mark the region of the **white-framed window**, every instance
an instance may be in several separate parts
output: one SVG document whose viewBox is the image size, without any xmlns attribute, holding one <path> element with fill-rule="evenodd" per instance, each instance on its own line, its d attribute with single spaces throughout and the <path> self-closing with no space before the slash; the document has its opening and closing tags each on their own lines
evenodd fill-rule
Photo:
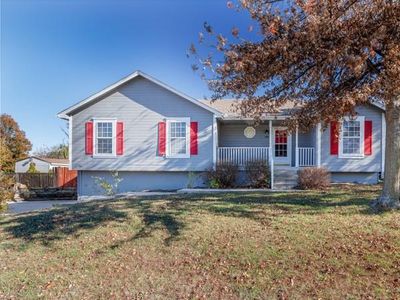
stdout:
<svg viewBox="0 0 400 300">
<path fill-rule="evenodd" d="M 170 118 L 166 120 L 166 156 L 172 158 L 190 158 L 190 118 Z"/>
<path fill-rule="evenodd" d="M 344 118 L 341 123 L 340 139 L 339 150 L 339 157 L 346 158 L 359 158 L 364 156 L 364 122 L 365 118 L 363 116 L 359 116 L 355 118 Z"/>
<path fill-rule="evenodd" d="M 94 156 L 109 157 L 116 156 L 116 119 L 94 119 L 94 137 L 93 141 L 94 145 Z"/>
</svg>

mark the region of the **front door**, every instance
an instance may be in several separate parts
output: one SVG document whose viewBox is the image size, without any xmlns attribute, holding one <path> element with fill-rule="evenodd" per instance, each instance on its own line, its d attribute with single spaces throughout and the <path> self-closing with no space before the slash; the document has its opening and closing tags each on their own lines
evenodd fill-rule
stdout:
<svg viewBox="0 0 400 300">
<path fill-rule="evenodd" d="M 273 133 L 272 142 L 273 140 L 272 150 L 274 157 L 274 163 L 280 165 L 291 165 L 291 134 L 290 136 L 286 127 L 273 127 Z"/>
</svg>

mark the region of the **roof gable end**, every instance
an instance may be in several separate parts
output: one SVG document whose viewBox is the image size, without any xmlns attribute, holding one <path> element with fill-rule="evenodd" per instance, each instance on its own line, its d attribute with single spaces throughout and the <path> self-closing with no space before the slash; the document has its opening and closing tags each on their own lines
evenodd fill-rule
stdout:
<svg viewBox="0 0 400 300">
<path fill-rule="evenodd" d="M 139 70 L 123 78 L 117 82 L 113 84 L 85 99 L 81 101 L 58 113 L 57 116 L 62 119 L 68 119 L 68 117 L 74 114 L 74 112 L 86 105 L 93 103 L 100 97 L 112 91 L 133 79 L 140 76 L 171 92 L 188 101 L 216 115 L 222 115 L 219 111 L 191 97 L 175 89 L 153 77 Z"/>
</svg>

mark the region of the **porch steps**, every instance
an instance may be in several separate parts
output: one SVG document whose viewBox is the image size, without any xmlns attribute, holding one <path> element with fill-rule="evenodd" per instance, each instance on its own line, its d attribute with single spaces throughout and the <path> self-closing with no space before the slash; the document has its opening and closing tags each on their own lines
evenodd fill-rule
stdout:
<svg viewBox="0 0 400 300">
<path fill-rule="evenodd" d="M 288 189 L 292 189 L 296 187 L 297 185 L 297 180 L 298 176 L 297 173 L 297 169 L 291 168 L 274 168 L 274 189 L 283 189 L 281 190 Z"/>
</svg>

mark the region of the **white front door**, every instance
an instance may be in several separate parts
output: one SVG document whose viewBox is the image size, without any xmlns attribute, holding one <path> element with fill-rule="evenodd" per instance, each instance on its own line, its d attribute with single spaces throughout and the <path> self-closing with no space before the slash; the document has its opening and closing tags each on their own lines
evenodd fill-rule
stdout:
<svg viewBox="0 0 400 300">
<path fill-rule="evenodd" d="M 272 152 L 274 156 L 274 163 L 282 165 L 291 165 L 291 136 L 288 132 L 287 127 L 273 127 L 272 146 Z"/>
</svg>

